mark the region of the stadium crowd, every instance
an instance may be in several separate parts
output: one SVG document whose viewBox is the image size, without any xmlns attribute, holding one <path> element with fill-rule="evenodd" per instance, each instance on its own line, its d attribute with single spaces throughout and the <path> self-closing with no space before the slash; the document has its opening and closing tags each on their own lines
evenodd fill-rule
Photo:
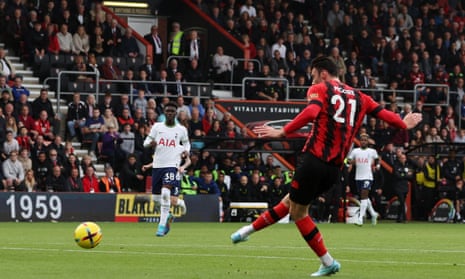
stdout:
<svg viewBox="0 0 465 279">
<path fill-rule="evenodd" d="M 16 74 L 14 66 L 5 56 L 5 50 L 0 48 L 0 137 L 2 166 L 0 188 L 6 191 L 73 191 L 96 192 L 145 191 L 145 182 L 148 172 L 141 167 L 151 161 L 151 154 L 141 146 L 153 123 L 164 120 L 162 107 L 172 99 L 178 103 L 178 121 L 188 127 L 194 149 L 199 150 L 215 138 L 221 138 L 218 148 L 236 148 L 249 144 L 239 140 L 247 136 L 247 130 L 238 128 L 228 113 L 222 114 L 214 106 L 215 99 L 200 99 L 185 82 L 204 82 L 212 78 L 217 83 L 229 83 L 232 70 L 238 80 L 247 77 L 275 77 L 287 79 L 291 88 L 290 99 L 306 99 L 306 88 L 311 84 L 310 63 L 316 56 L 327 55 L 339 66 L 339 79 L 356 88 L 360 88 L 390 109 L 402 115 L 411 111 L 422 112 L 424 121 L 413 133 L 401 133 L 374 119 L 367 119 L 364 130 L 386 163 L 393 167 L 400 155 L 410 148 L 428 143 L 465 143 L 465 129 L 460 125 L 465 119 L 465 12 L 462 1 L 324 1 L 256 0 L 194 1 L 200 9 L 250 50 L 250 57 L 259 61 L 261 72 L 252 60 L 243 68 L 219 46 L 209 60 L 200 36 L 196 30 L 185 32 L 178 22 L 171 23 L 168 42 L 163 42 L 154 24 L 144 37 L 153 47 L 152 55 L 142 55 L 130 27 L 122 30 L 112 15 L 104 12 L 99 1 L 42 1 L 0 0 L 0 24 L 6 32 L 0 32 L 0 42 L 5 42 L 6 48 L 31 66 L 42 80 L 62 69 L 85 72 L 97 70 L 106 85 L 104 98 L 97 103 L 93 94 L 85 93 L 87 86 L 68 88 L 75 93 L 69 103 L 64 128 L 48 97 L 48 90 L 42 89 L 39 97 L 32 102 L 27 101 L 31 93 L 22 84 L 23 78 Z M 225 210 L 229 201 L 266 201 L 272 206 L 287 193 L 292 172 L 282 170 L 272 156 L 263 163 L 258 154 L 198 151 L 191 154 L 192 166 L 183 177 L 183 194 L 216 194 L 222 197 Z M 441 158 L 423 146 L 423 155 L 408 157 L 416 176 L 413 194 L 418 219 L 426 219 L 437 198 L 448 197 L 456 201 L 457 209 L 463 207 L 464 160 L 448 149 L 449 155 Z M 252 100 L 285 100 L 286 92 L 282 81 L 248 81 L 246 85 L 246 98 Z M 343 190 L 325 194 L 318 202 L 326 208 L 338 206 Z M 87 146 L 88 154 L 79 159 L 71 143 L 77 139 Z M 93 76 L 83 74 L 73 77 L 70 84 L 92 84 Z M 386 172 L 380 186 L 388 194 L 395 177 Z M 105 176 L 97 178 L 93 164 L 98 160 L 106 163 Z M 172 55 L 190 57 L 184 60 L 171 59 L 167 68 L 162 58 Z M 384 94 L 379 94 L 379 83 L 388 84 Z M 330 213 L 324 210 L 317 219 L 327 219 Z M 445 86 L 422 86 L 426 83 Z"/>
</svg>

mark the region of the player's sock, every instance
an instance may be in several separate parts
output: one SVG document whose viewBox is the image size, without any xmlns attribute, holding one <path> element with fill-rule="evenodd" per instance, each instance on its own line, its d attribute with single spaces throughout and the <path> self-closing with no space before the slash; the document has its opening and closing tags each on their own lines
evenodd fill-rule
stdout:
<svg viewBox="0 0 465 279">
<path fill-rule="evenodd" d="M 185 215 L 187 211 L 187 208 L 184 200 L 182 199 L 178 199 L 177 201 L 177 205 L 180 209 L 181 213 L 181 215 Z"/>
<path fill-rule="evenodd" d="M 327 250 L 324 243 L 323 238 L 321 234 L 315 224 L 310 217 L 311 216 L 307 216 L 295 222 L 295 223 L 300 232 L 302 236 L 309 246 L 315 253 L 319 257 L 323 265 L 328 266 L 333 263 L 333 259 Z"/>
<path fill-rule="evenodd" d="M 376 215 L 377 215 L 377 213 L 374 209 L 374 208 L 370 199 L 367 199 L 367 209 L 370 214 L 372 217 Z"/>
<path fill-rule="evenodd" d="M 159 224 L 163 226 L 166 224 L 170 209 L 171 204 L 170 197 L 170 190 L 167 188 L 162 188 L 161 193 L 161 198 L 160 205 L 161 203 L 160 210 L 160 220 Z"/>
<path fill-rule="evenodd" d="M 289 213 L 289 208 L 282 202 L 279 203 L 279 204 L 261 214 L 252 224 L 254 231 L 257 231 L 262 229 L 277 222 L 284 217 Z"/>
<path fill-rule="evenodd" d="M 367 208 L 368 204 L 367 199 L 363 199 L 363 201 L 362 199 L 360 205 L 359 222 L 362 223 L 363 223 L 363 219 L 366 213 Z"/>
</svg>

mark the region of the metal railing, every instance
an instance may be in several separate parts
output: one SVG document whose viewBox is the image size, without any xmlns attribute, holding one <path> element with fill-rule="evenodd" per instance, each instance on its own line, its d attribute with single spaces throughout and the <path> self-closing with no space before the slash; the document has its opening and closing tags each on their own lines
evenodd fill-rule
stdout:
<svg viewBox="0 0 465 279">
<path fill-rule="evenodd" d="M 246 98 L 245 93 L 246 85 L 245 85 L 247 81 L 251 80 L 254 81 L 281 81 L 285 83 L 285 100 L 288 100 L 289 98 L 289 83 L 287 79 L 286 78 L 270 77 L 246 77 L 242 79 L 242 97 L 241 95 L 242 100 L 245 100 Z"/>
</svg>

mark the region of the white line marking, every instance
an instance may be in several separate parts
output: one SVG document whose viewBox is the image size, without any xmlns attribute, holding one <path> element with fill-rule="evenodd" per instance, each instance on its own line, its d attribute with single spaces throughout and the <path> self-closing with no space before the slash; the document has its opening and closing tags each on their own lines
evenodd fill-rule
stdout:
<svg viewBox="0 0 465 279">
<path fill-rule="evenodd" d="M 67 249 L 45 248 L 19 247 L 0 247 L 1 250 L 32 252 L 34 251 L 39 252 L 57 252 L 80 253 L 118 254 L 133 255 L 147 255 L 170 256 L 179 256 L 202 257 L 220 257 L 252 259 L 271 259 L 295 261 L 302 261 L 317 260 L 313 257 L 306 258 L 298 257 L 266 256 L 243 255 L 223 254 L 210 254 L 188 253 L 155 252 L 141 251 L 109 251 L 101 250 Z M 413 261 L 409 262 L 403 261 L 362 260 L 346 259 L 339 259 L 342 262 L 367 263 L 372 263 L 394 265 L 425 265 L 448 266 L 454 265 L 457 266 L 465 266 L 465 263 L 454 263 L 448 262 L 444 263 L 434 262 L 421 262 Z"/>
</svg>

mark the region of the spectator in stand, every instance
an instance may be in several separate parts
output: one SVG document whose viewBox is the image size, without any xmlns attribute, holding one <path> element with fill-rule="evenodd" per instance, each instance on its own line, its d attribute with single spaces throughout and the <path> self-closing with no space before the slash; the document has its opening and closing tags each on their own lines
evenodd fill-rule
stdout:
<svg viewBox="0 0 465 279">
<path fill-rule="evenodd" d="M 48 114 L 46 110 L 42 110 L 40 113 L 39 118 L 35 120 L 33 128 L 30 132 L 32 133 L 34 139 L 36 139 L 38 135 L 40 135 L 47 141 L 53 141 L 55 137 L 56 133 L 54 133 L 53 127 L 50 121 L 49 122 Z"/>
<path fill-rule="evenodd" d="M 103 32 L 103 36 L 105 43 L 104 48 L 105 50 L 105 54 L 112 57 L 118 56 L 121 54 L 121 50 L 122 36 L 121 31 L 118 26 L 118 23 L 116 19 L 111 19 L 111 22 L 109 28 L 105 28 Z"/>
<path fill-rule="evenodd" d="M 99 184 L 99 180 L 95 173 L 94 167 L 92 166 L 87 166 L 85 170 L 85 174 L 83 178 L 82 179 L 83 192 L 89 193 L 93 193 L 100 192 Z"/>
<path fill-rule="evenodd" d="M 22 166 L 26 173 L 26 171 L 32 169 L 32 160 L 30 159 L 30 155 L 28 150 L 26 149 L 20 149 L 18 156 L 18 160 L 22 165 Z"/>
<path fill-rule="evenodd" d="M 123 111 L 124 109 L 128 109 L 129 113 L 130 116 L 131 114 L 131 106 L 129 103 L 129 98 L 128 94 L 122 94 L 120 98 L 120 102 L 116 103 L 115 106 L 115 113 L 114 113 L 116 117 L 119 117 L 123 115 Z"/>
<path fill-rule="evenodd" d="M 249 182 L 249 179 L 247 175 L 242 175 L 239 179 L 239 181 L 235 183 L 232 184 L 230 189 L 229 196 L 231 201 L 234 202 L 252 202 L 253 198 L 254 190 Z"/>
<path fill-rule="evenodd" d="M 108 55 L 105 59 L 104 63 L 101 67 L 100 70 L 101 76 L 103 79 L 110 80 L 120 80 L 122 79 L 121 70 L 112 62 L 114 62 L 112 57 Z"/>
<path fill-rule="evenodd" d="M 227 55 L 224 54 L 224 50 L 222 46 L 218 46 L 216 50 L 216 52 L 213 56 L 212 61 L 212 68 L 213 66 L 215 72 L 214 81 L 220 83 L 227 83 L 231 82 L 231 72 L 233 69 L 233 63 L 235 63 L 235 61 L 234 57 Z"/>
<path fill-rule="evenodd" d="M 72 168 L 71 171 L 70 175 L 66 178 L 65 187 L 66 190 L 70 192 L 83 192 L 83 186 L 82 181 L 79 174 L 79 169 L 77 168 Z"/>
<path fill-rule="evenodd" d="M 280 52 L 279 50 L 275 50 L 273 53 L 273 57 L 270 62 L 271 75 L 275 76 L 279 74 L 278 73 L 279 69 L 285 69 L 283 70 L 287 73 L 289 69 L 289 68 L 285 59 L 285 56 L 281 56 Z"/>
<path fill-rule="evenodd" d="M 138 91 L 137 98 L 133 100 L 133 111 L 137 111 L 135 110 L 140 109 L 142 110 L 142 115 L 146 115 L 147 100 L 145 96 L 145 92 L 143 89 L 139 89 Z"/>
<path fill-rule="evenodd" d="M 241 35 L 239 30 L 238 29 L 236 25 L 236 23 L 234 19 L 226 19 L 224 29 L 225 27 L 225 31 L 238 40 L 242 39 L 241 38 Z"/>
<path fill-rule="evenodd" d="M 105 170 L 105 176 L 103 176 L 100 180 L 99 184 L 100 192 L 107 193 L 120 193 L 122 192 L 122 188 L 120 179 L 114 173 L 114 169 L 110 166 L 106 166 L 104 172 Z"/>
<path fill-rule="evenodd" d="M 251 58 L 255 58 L 256 56 L 256 48 L 255 44 L 251 41 L 250 37 L 246 32 L 244 35 L 243 33 L 241 37 L 245 50 L 248 50 L 249 54 Z"/>
<path fill-rule="evenodd" d="M 6 53 L 4 48 L 0 48 L 0 76 L 4 76 L 6 80 L 14 80 L 16 76 L 16 71 L 15 67 L 10 60 L 6 57 Z"/>
<path fill-rule="evenodd" d="M 199 82 L 205 82 L 206 79 L 202 71 L 199 67 L 199 63 L 197 59 L 192 59 L 194 60 L 191 60 L 189 65 L 185 71 L 185 81 L 190 83 Z M 190 91 L 191 95 L 198 95 L 200 88 L 199 86 L 195 86 L 192 88 L 193 85 L 189 85 L 188 84 L 187 89 L 188 94 Z"/>
<path fill-rule="evenodd" d="M 87 108 L 84 102 L 80 98 L 80 93 L 77 92 L 73 94 L 73 100 L 68 106 L 67 120 L 67 125 L 69 134 L 69 138 L 72 139 L 78 136 L 78 134 L 80 138 L 80 132 L 85 123 L 87 115 Z"/>
<path fill-rule="evenodd" d="M 214 115 L 214 113 L 213 109 L 210 108 L 206 110 L 204 117 L 202 117 L 202 129 L 205 134 L 208 134 L 209 130 L 210 130 L 214 120 L 216 119 Z"/>
<path fill-rule="evenodd" d="M 153 84 L 149 83 L 149 79 L 148 74 L 144 69 L 140 69 L 139 72 L 139 77 L 138 81 L 139 81 L 136 85 L 136 89 L 139 90 L 143 90 L 147 96 L 151 96 L 154 92 Z"/>
<path fill-rule="evenodd" d="M 0 101 L 0 109 L 1 107 L 3 111 L 7 104 L 13 104 L 13 100 L 12 95 L 8 89 L 4 89 L 2 92 L 1 98 Z"/>
<path fill-rule="evenodd" d="M 20 184 L 24 179 L 24 170 L 21 163 L 17 159 L 18 155 L 18 151 L 11 151 L 7 159 L 2 163 L 2 171 L 5 181 L 4 188 L 9 191 L 14 191 Z"/>
<path fill-rule="evenodd" d="M 51 24 L 46 27 L 47 36 L 48 40 L 48 46 L 46 52 L 49 54 L 54 55 L 58 55 L 60 51 L 60 47 L 58 38 L 57 33 L 57 29 L 56 24 Z"/>
<path fill-rule="evenodd" d="M 47 160 L 47 155 L 46 151 L 40 151 L 37 156 L 37 160 L 33 161 L 33 168 L 35 171 L 36 180 L 38 184 L 38 188 L 41 192 L 46 190 L 46 180 L 49 174 L 52 170 L 52 166 L 49 160 Z"/>
<path fill-rule="evenodd" d="M 27 34 L 28 38 L 25 42 L 25 46 L 27 50 L 27 54 L 29 58 L 30 63 L 34 62 L 34 57 L 37 56 L 42 57 L 44 56 L 48 46 L 48 40 L 46 32 L 42 28 L 42 24 L 38 21 L 33 23 L 33 27 Z"/>
<path fill-rule="evenodd" d="M 219 199 L 221 199 L 221 193 L 216 183 L 213 179 L 213 175 L 211 171 L 207 170 L 202 177 L 194 178 L 193 180 L 197 183 L 198 187 L 197 192 L 198 190 L 198 194 L 214 194 L 218 195 Z"/>
<path fill-rule="evenodd" d="M 23 42 L 25 37 L 27 33 L 27 24 L 24 18 L 23 8 L 16 8 L 12 14 L 10 14 L 9 20 L 6 27 L 6 45 L 10 50 L 11 48 L 17 57 L 21 55 L 20 49 L 21 51 L 21 42 Z"/>
<path fill-rule="evenodd" d="M 121 130 L 125 124 L 134 125 L 134 120 L 131 115 L 130 113 L 130 109 L 128 108 L 123 108 L 122 113 L 121 115 L 117 117 L 118 122 L 120 129 Z"/>
<path fill-rule="evenodd" d="M 63 175 L 64 173 L 65 177 L 68 177 L 72 175 L 72 170 L 75 169 L 78 171 L 78 175 L 80 174 L 80 170 L 79 165 L 80 165 L 79 161 L 77 157 L 74 153 L 69 153 L 65 159 L 63 167 Z"/>
<path fill-rule="evenodd" d="M 3 143 L 2 146 L 2 150 L 1 157 L 2 161 L 7 159 L 9 156 L 11 152 L 16 151 L 18 154 L 19 150 L 19 146 L 18 142 L 14 137 L 12 131 L 7 130 L 6 133 L 6 139 Z"/>
<path fill-rule="evenodd" d="M 51 175 L 48 176 L 45 183 L 46 185 L 46 191 L 49 192 L 65 192 L 69 191 L 66 188 L 66 179 L 62 173 L 62 169 L 60 166 L 56 165 L 57 166 L 53 166 Z"/>
<path fill-rule="evenodd" d="M 156 25 L 152 25 L 150 33 L 145 35 L 144 38 L 146 40 L 152 45 L 152 55 L 147 55 L 147 60 L 149 56 L 150 58 L 153 62 L 154 67 L 153 72 L 160 71 L 164 62 L 163 59 L 163 45 L 162 41 L 158 32 L 158 26 Z M 152 77 L 152 71 L 148 71 L 150 77 Z M 155 78 L 151 78 L 151 80 L 155 80 Z"/>
<path fill-rule="evenodd" d="M 40 94 L 32 103 L 33 112 L 32 110 L 32 116 L 34 119 L 38 119 L 42 110 L 44 110 L 48 113 L 49 120 L 53 126 L 54 131 L 55 133 L 59 133 L 60 129 L 59 130 L 60 124 L 60 119 L 58 115 L 54 112 L 52 103 L 48 97 L 48 90 L 44 88 L 40 89 Z"/>
<path fill-rule="evenodd" d="M 91 33 L 90 40 L 90 52 L 94 53 L 95 56 L 101 56 L 105 55 L 105 49 L 106 43 L 105 38 L 103 34 L 103 30 L 101 26 L 97 26 L 93 29 L 93 33 Z"/>
<path fill-rule="evenodd" d="M 73 35 L 73 39 L 72 52 L 76 55 L 80 55 L 87 56 L 90 49 L 90 40 L 88 34 L 87 34 L 84 26 L 80 24 L 77 28 L 77 32 Z"/>
<path fill-rule="evenodd" d="M 14 83 L 11 89 L 13 96 L 15 101 L 18 101 L 20 97 L 20 95 L 24 94 L 29 97 L 30 96 L 30 92 L 27 88 L 23 86 L 23 77 L 21 76 L 16 76 L 14 79 Z"/>
<path fill-rule="evenodd" d="M 205 65 L 201 64 L 204 63 L 205 55 L 205 51 L 204 49 L 197 30 L 191 30 L 189 34 L 189 38 L 185 41 L 185 43 L 183 47 L 183 51 L 184 55 L 189 57 L 189 60 L 196 59 L 199 61 L 199 65 L 201 69 Z M 187 63 L 186 66 L 187 68 Z"/>
<path fill-rule="evenodd" d="M 347 70 L 346 65 L 342 56 L 340 55 L 340 51 L 338 47 L 332 47 L 330 53 L 329 58 L 337 65 L 338 71 L 338 78 L 342 81 L 344 82 L 345 75 L 347 72 Z"/>
<path fill-rule="evenodd" d="M 106 157 L 106 161 L 116 170 L 119 171 L 120 161 L 123 157 L 121 150 L 120 145 L 123 141 L 120 137 L 118 132 L 115 126 L 111 125 L 107 127 L 107 131 L 102 135 L 102 149 L 100 154 Z"/>
<path fill-rule="evenodd" d="M 11 94 L 11 88 L 8 84 L 7 81 L 8 77 L 5 76 L 0 74 L 0 90 L 2 93 L 2 95 L 4 91 L 8 91 L 9 92 L 9 96 L 8 100 L 14 101 L 13 100 L 13 98 Z"/>
<path fill-rule="evenodd" d="M 188 91 L 187 87 L 184 82 L 185 82 L 184 78 L 183 77 L 183 73 L 179 71 L 175 73 L 175 81 L 174 79 L 175 84 L 172 84 L 168 86 L 168 92 L 173 95 L 182 96 L 188 96 L 192 93 Z"/>
<path fill-rule="evenodd" d="M 82 129 L 83 139 L 85 140 L 89 140 L 91 141 L 91 145 L 89 149 L 89 155 L 90 155 L 95 159 L 96 159 L 95 152 L 96 152 L 97 144 L 101 137 L 103 133 L 103 127 L 104 123 L 103 119 L 100 115 L 100 111 L 98 109 L 94 109 L 93 111 L 93 115 L 91 118 L 87 118 L 84 126 Z"/>
<path fill-rule="evenodd" d="M 60 32 L 57 33 L 57 37 L 60 49 L 60 54 L 66 55 L 70 55 L 72 54 L 73 46 L 73 36 L 68 31 L 68 25 L 63 23 L 60 27 Z"/>
<path fill-rule="evenodd" d="M 135 136 L 133 132 L 131 131 L 132 127 L 130 124 L 125 124 L 123 127 L 122 132 L 118 135 L 121 140 L 121 141 L 119 145 L 121 151 L 121 155 L 122 155 L 120 159 L 124 159 L 127 155 L 134 153 L 135 149 Z"/>
<path fill-rule="evenodd" d="M 7 119 L 6 126 L 5 126 L 7 131 L 11 131 L 13 135 L 13 137 L 16 137 L 18 134 L 18 127 L 16 121 L 16 117 L 8 117 Z M 12 106 L 7 106 L 10 107 Z"/>
<path fill-rule="evenodd" d="M 160 70 L 160 69 L 156 68 L 162 66 L 160 65 L 155 65 L 153 61 L 153 57 L 149 55 L 147 55 L 146 58 L 145 63 L 138 68 L 138 71 L 144 70 L 147 74 L 147 80 L 154 81 L 157 79 L 157 76 Z M 153 86 L 153 84 L 150 85 Z"/>
<path fill-rule="evenodd" d="M 125 31 L 125 33 L 123 37 L 122 36 L 121 44 L 120 49 L 121 47 L 121 55 L 126 57 L 133 58 L 139 57 L 140 53 L 140 52 L 136 38 L 133 35 L 133 29 L 128 27 Z"/>
<path fill-rule="evenodd" d="M 36 192 L 37 190 L 37 186 L 38 186 L 34 175 L 34 171 L 31 169 L 27 169 L 29 170 L 25 170 L 25 178 L 17 188 L 16 191 L 21 192 Z"/>
<path fill-rule="evenodd" d="M 19 128 L 19 133 L 16 139 L 20 148 L 21 149 L 25 149 L 29 151 L 31 150 L 31 147 L 33 143 L 32 139 L 29 135 L 28 129 L 24 126 Z"/>
<path fill-rule="evenodd" d="M 98 104 L 98 108 L 102 114 L 104 113 L 106 109 L 111 109 L 112 111 L 116 110 L 114 108 L 115 104 L 114 103 L 112 94 L 110 92 L 106 92 L 104 97 L 103 102 Z"/>
<path fill-rule="evenodd" d="M 145 177 L 142 171 L 142 165 L 139 163 L 135 154 L 128 154 L 127 159 L 123 165 L 120 176 L 122 184 L 122 192 L 145 192 Z"/>
</svg>

